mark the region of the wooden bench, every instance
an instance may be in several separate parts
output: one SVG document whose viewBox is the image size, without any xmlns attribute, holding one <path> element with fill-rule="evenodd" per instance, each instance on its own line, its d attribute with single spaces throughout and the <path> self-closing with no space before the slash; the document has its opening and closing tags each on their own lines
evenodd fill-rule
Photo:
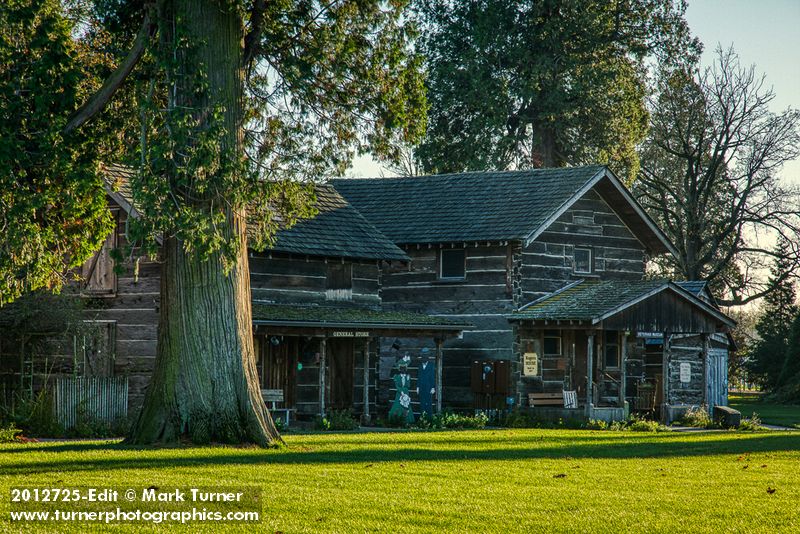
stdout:
<svg viewBox="0 0 800 534">
<path fill-rule="evenodd" d="M 564 404 L 563 392 L 559 392 L 557 393 L 528 393 L 529 406 L 533 407 L 542 406 L 563 406 Z"/>
<path fill-rule="evenodd" d="M 294 409 L 286 408 L 277 408 L 276 403 L 284 403 L 284 391 L 281 389 L 262 389 L 261 391 L 264 401 L 268 406 L 271 413 L 282 413 L 286 426 L 288 426 L 290 421 L 290 412 L 294 412 Z"/>
</svg>

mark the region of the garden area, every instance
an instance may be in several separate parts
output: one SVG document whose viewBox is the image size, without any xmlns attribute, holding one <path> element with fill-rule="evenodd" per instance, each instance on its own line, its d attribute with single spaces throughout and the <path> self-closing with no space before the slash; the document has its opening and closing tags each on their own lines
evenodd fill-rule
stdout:
<svg viewBox="0 0 800 534">
<path fill-rule="evenodd" d="M 326 532 L 383 531 L 420 532 L 542 532 L 547 531 L 622 532 L 632 530 L 654 532 L 759 532 L 797 532 L 800 528 L 800 470 L 800 432 L 756 432 L 646 433 L 553 429 L 487 429 L 456 431 L 404 431 L 285 434 L 285 447 L 269 450 L 245 447 L 134 448 L 113 441 L 16 443 L 0 445 L 0 481 L 4 495 L 15 485 L 180 487 L 259 485 L 263 490 L 263 521 L 257 525 L 170 525 L 170 529 L 200 531 Z M 50 529 L 84 531 L 87 524 L 50 523 Z M 149 528 L 139 523 L 104 528 L 133 532 Z M 23 531 L 31 525 L 11 524 L 7 531 Z"/>
</svg>

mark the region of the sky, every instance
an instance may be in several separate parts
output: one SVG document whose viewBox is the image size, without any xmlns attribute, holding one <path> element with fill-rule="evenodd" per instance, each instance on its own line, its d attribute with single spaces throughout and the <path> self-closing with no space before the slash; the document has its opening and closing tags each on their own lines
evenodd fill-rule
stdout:
<svg viewBox="0 0 800 534">
<path fill-rule="evenodd" d="M 713 62 L 715 50 L 720 43 L 724 49 L 731 45 L 739 55 L 741 63 L 746 66 L 755 65 L 756 72 L 766 76 L 766 85 L 773 88 L 775 96 L 770 110 L 777 113 L 787 108 L 800 109 L 800 0 L 690 0 L 686 18 L 692 31 L 704 44 L 703 63 L 708 64 Z M 782 173 L 783 179 L 800 184 L 800 158 L 786 165 Z"/>
<path fill-rule="evenodd" d="M 766 84 L 773 87 L 776 97 L 773 102 L 772 111 L 777 113 L 788 108 L 800 109 L 800 0 L 689 0 L 686 18 L 692 31 L 704 44 L 703 63 L 708 64 L 713 62 L 715 49 L 719 43 L 725 49 L 732 44 L 744 66 L 754 64 L 758 73 L 766 75 Z M 348 175 L 356 177 L 380 176 L 382 168 L 369 157 L 356 158 Z M 788 181 L 800 184 L 800 158 L 785 166 L 781 176 Z"/>
</svg>

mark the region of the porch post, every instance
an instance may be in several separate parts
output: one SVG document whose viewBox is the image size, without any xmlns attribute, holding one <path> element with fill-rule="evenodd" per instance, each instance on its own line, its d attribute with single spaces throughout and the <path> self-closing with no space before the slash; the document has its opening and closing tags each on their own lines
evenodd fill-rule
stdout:
<svg viewBox="0 0 800 534">
<path fill-rule="evenodd" d="M 439 338 L 435 339 L 436 347 L 436 355 L 435 359 L 436 363 L 435 385 L 436 401 L 436 412 L 441 414 L 442 410 L 442 364 L 443 360 L 442 353 L 442 340 Z"/>
<path fill-rule="evenodd" d="M 320 416 L 324 417 L 325 413 L 325 400 L 326 356 L 326 337 L 323 335 L 320 346 L 319 378 L 319 410 Z"/>
<path fill-rule="evenodd" d="M 624 408 L 626 396 L 626 368 L 627 354 L 628 332 L 624 330 L 622 334 L 621 357 L 620 386 L 619 390 L 620 398 L 620 407 Z"/>
<path fill-rule="evenodd" d="M 367 424 L 370 418 L 369 397 L 369 365 L 370 359 L 369 357 L 370 343 L 369 339 L 364 341 L 364 359 L 363 382 L 363 399 L 364 405 L 362 418 Z"/>
<path fill-rule="evenodd" d="M 708 333 L 702 333 L 702 385 L 703 389 L 702 391 L 704 402 L 710 415 L 713 415 L 713 407 L 711 404 L 709 396 L 708 371 L 708 362 L 710 346 L 710 337 Z"/>
<path fill-rule="evenodd" d="M 665 424 L 669 424 L 670 423 L 666 409 L 666 405 L 669 404 L 669 371 L 670 367 L 669 363 L 671 355 L 671 335 L 667 330 L 663 335 L 662 377 L 662 406 L 660 407 L 662 412 L 661 417 Z"/>
<path fill-rule="evenodd" d="M 593 403 L 593 356 L 595 334 L 592 333 L 587 336 L 588 340 L 587 345 L 587 401 L 586 399 L 587 407 Z"/>
</svg>

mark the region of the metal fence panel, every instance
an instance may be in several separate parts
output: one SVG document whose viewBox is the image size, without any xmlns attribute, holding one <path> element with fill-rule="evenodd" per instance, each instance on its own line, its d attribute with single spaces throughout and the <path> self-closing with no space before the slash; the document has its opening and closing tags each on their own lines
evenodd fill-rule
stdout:
<svg viewBox="0 0 800 534">
<path fill-rule="evenodd" d="M 55 380 L 53 400 L 54 404 L 53 408 L 58 421 L 66 429 L 74 428 L 78 422 L 80 417 L 96 421 L 111 423 L 118 419 L 127 417 L 128 395 L 128 379 L 125 375 L 121 377 L 60 377 Z"/>
</svg>

